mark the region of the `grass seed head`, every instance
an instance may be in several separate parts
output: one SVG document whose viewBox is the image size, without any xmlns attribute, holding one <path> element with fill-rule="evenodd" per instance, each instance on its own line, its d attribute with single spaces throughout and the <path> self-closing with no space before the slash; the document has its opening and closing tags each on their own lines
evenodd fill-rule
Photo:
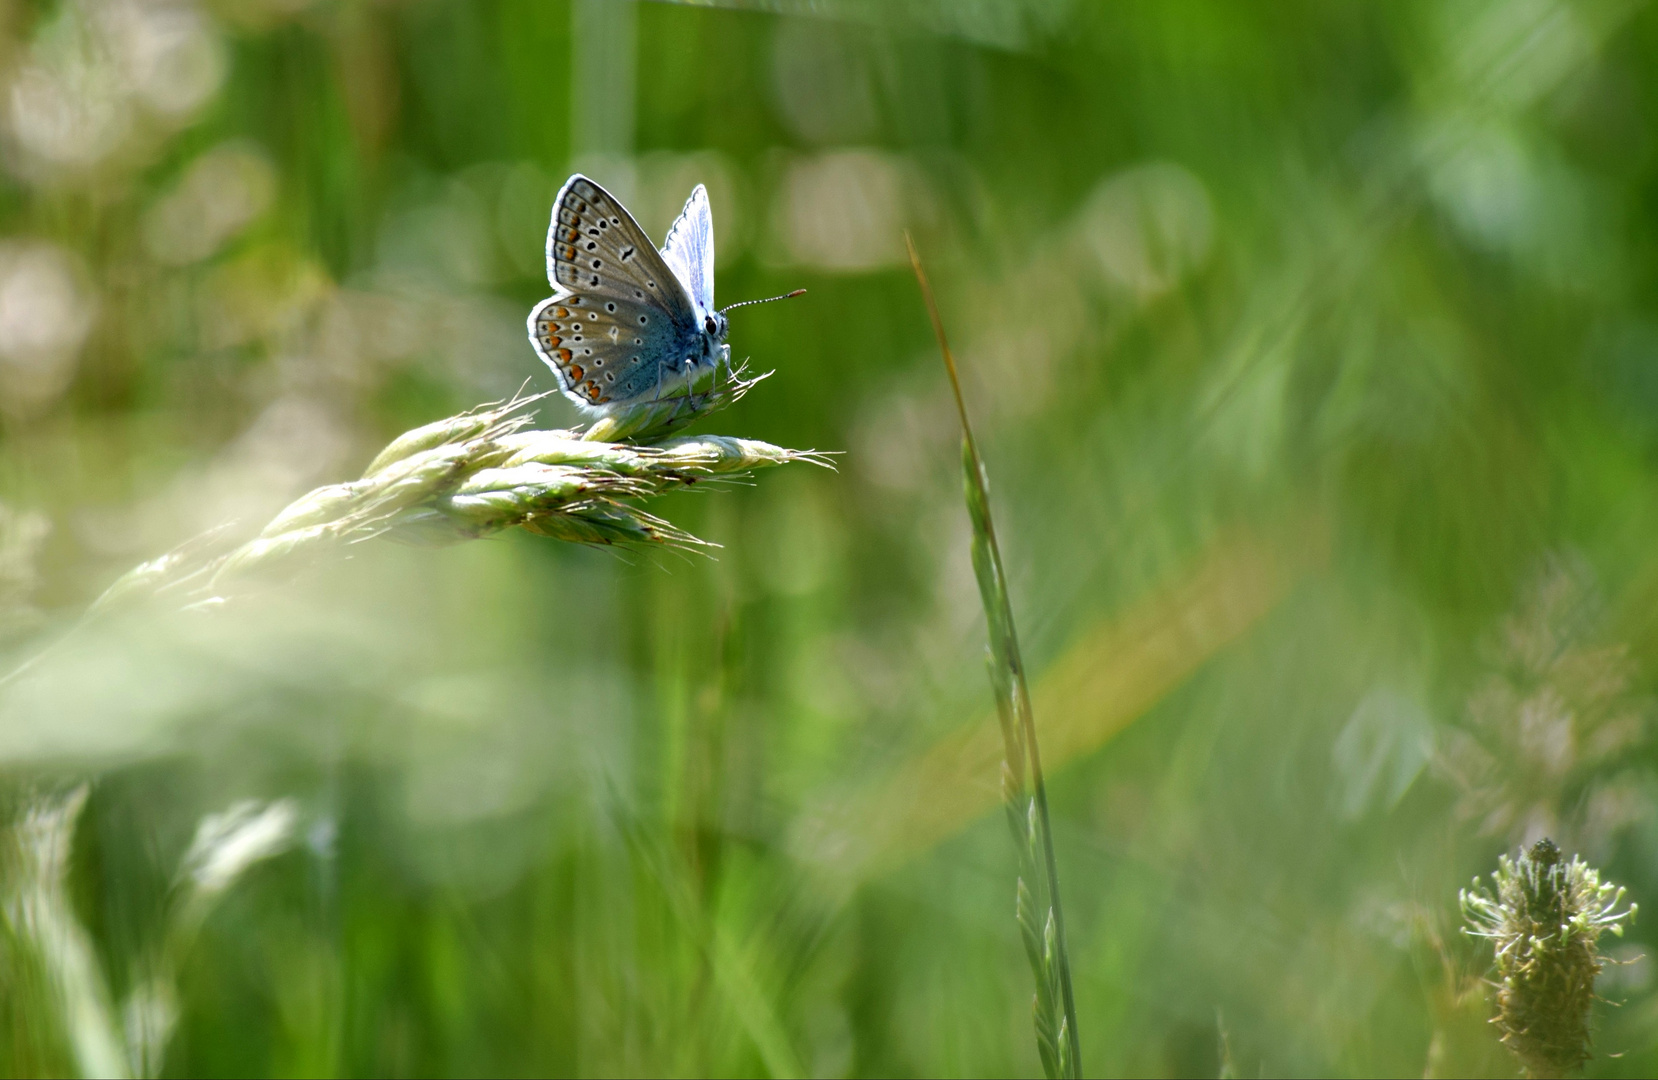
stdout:
<svg viewBox="0 0 1658 1080">
<path fill-rule="evenodd" d="M 620 496 L 648 494 L 650 489 L 629 478 L 591 469 L 530 463 L 510 467 L 485 469 L 466 478 L 452 494 L 441 497 L 434 505 L 463 529 L 477 535 L 518 524 L 560 508 L 576 500 L 597 494 Z"/>
<path fill-rule="evenodd" d="M 489 404 L 412 429 L 395 439 L 382 450 L 364 471 L 364 477 L 375 475 L 390 465 L 426 450 L 452 444 L 463 444 L 506 434 L 528 423 L 528 419 L 520 414 L 523 409 L 546 395 L 532 395 Z"/>
<path fill-rule="evenodd" d="M 524 397 L 485 406 L 411 430 L 389 443 L 358 479 L 319 487 L 291 503 L 248 542 L 194 543 L 128 572 L 93 607 L 96 614 L 119 602 L 184 589 L 197 603 L 285 580 L 294 568 L 348 543 L 383 535 L 422 547 L 458 542 L 517 526 L 542 536 L 589 545 L 662 545 L 687 550 L 715 547 L 625 501 L 649 497 L 711 477 L 733 478 L 757 469 L 799 461 L 829 466 L 827 455 L 783 448 L 753 440 L 716 436 L 674 439 L 654 445 L 613 441 L 627 436 L 660 438 L 675 427 L 736 401 L 760 379 L 744 379 L 740 370 L 670 399 L 641 405 L 602 419 L 585 432 L 528 429 L 523 409 L 539 397 Z"/>
</svg>

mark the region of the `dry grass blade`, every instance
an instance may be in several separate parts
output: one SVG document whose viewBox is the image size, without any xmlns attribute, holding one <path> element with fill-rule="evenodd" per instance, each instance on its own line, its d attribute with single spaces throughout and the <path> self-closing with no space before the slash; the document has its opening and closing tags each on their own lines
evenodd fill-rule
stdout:
<svg viewBox="0 0 1658 1080">
<path fill-rule="evenodd" d="M 906 244 L 947 369 L 961 425 L 965 497 L 973 529 L 972 559 L 986 616 L 990 643 L 987 661 L 1004 742 L 1003 793 L 1020 860 L 1016 913 L 1037 987 L 1034 1010 L 1039 1052 L 1048 1077 L 1080 1077 L 1080 1051 L 1072 984 L 1046 791 L 1030 698 L 988 499 L 988 482 L 968 418 L 956 368 L 935 299 L 911 238 L 905 233 Z"/>
</svg>

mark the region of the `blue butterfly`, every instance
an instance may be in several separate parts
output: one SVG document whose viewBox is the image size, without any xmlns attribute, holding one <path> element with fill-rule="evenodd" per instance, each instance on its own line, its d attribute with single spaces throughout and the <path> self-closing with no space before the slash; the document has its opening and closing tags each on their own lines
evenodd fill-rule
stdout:
<svg viewBox="0 0 1658 1080">
<path fill-rule="evenodd" d="M 724 363 L 729 367 L 728 320 L 714 305 L 714 244 L 711 211 L 704 186 L 696 186 L 658 253 L 643 229 L 615 197 L 585 175 L 572 175 L 557 195 L 546 244 L 548 278 L 556 293 L 533 309 L 528 321 L 529 336 L 538 354 L 557 376 L 561 391 L 586 412 L 603 414 L 620 407 L 662 397 Z"/>
</svg>

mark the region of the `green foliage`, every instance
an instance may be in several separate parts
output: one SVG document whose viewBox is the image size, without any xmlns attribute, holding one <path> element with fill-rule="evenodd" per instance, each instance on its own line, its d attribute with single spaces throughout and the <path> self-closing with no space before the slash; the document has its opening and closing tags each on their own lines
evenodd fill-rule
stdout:
<svg viewBox="0 0 1658 1080">
<path fill-rule="evenodd" d="M 67 1075 L 119 1043 L 132 1070 L 181 1075 L 366 1074 L 1041 1075 L 1030 1015 L 1032 956 L 1051 1067 L 1078 1033 L 1099 1075 L 1488 1075 L 1512 1066 L 1487 1020 L 1485 943 L 1457 933 L 1457 888 L 1547 834 L 1644 903 L 1657 887 L 1658 491 L 1658 9 L 1614 2 L 1305 3 L 843 0 L 624 5 L 617 0 L 60 0 L 4 6 L 0 39 L 0 660 L 0 814 L 11 832 L 88 784 L 53 885 L 27 893 L 72 947 L 52 961 L 14 903 L 0 939 L 0 1072 Z M 579 422 L 562 398 L 540 398 L 467 488 L 357 485 L 399 434 L 554 386 L 525 339 L 525 315 L 547 293 L 543 249 L 552 195 L 579 168 L 618 192 L 659 239 L 695 182 L 712 195 L 721 303 L 809 289 L 799 300 L 732 311 L 733 360 L 773 375 L 740 401 L 662 442 L 707 469 L 642 504 L 714 556 L 561 544 L 502 522 L 570 526 L 539 500 L 596 460 L 631 483 L 658 466 L 613 442 L 517 441 Z M 161 581 L 248 544 L 287 507 L 319 490 L 287 523 L 310 529 L 361 495 L 448 540 L 460 518 L 490 535 L 433 549 L 348 537 L 304 571 L 285 561 L 234 603 L 115 605 L 70 634 L 101 593 L 142 563 Z M 1019 667 L 999 644 L 989 708 L 956 413 L 905 265 L 904 228 L 926 254 L 1000 525 L 997 592 L 1019 616 Z M 1646 923 L 1604 944 L 1589 1076 L 1658 1073 L 1658 992 Z M 202 826 L 245 806 L 293 808 L 289 837 L 199 908 L 182 869 Z M 1049 813 L 1032 848 L 1028 762 L 1015 780 L 1023 918 L 1012 915 L 999 715 L 1024 726 L 1013 670 L 1026 682 Z M 750 487 L 716 471 L 764 447 L 832 448 L 837 469 L 770 469 Z M 448 426 L 394 452 L 399 461 L 481 435 Z M 1047 841 L 1065 884 L 1049 947 Z M 1069 959 L 1075 1023 L 1054 974 Z"/>
</svg>

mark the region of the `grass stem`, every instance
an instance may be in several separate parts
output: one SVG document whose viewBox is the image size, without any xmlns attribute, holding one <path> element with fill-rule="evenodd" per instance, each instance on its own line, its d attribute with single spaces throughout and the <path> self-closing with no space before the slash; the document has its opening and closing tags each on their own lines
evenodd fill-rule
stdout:
<svg viewBox="0 0 1658 1080">
<path fill-rule="evenodd" d="M 1004 794 L 1012 828 L 1019 844 L 1022 875 L 1017 887 L 1017 914 L 1038 988 L 1034 1007 L 1039 1049 L 1048 1076 L 1081 1077 L 1080 1044 L 1047 796 L 1032 708 L 988 497 L 988 479 L 970 426 L 957 370 L 936 301 L 911 237 L 905 232 L 906 245 L 947 370 L 961 425 L 965 496 L 973 528 L 973 562 L 986 615 L 990 642 L 987 660 L 1005 744 Z M 1032 877 L 1044 897 L 1034 897 L 1023 878 Z M 1063 1015 L 1053 1013 L 1056 995 Z"/>
</svg>

